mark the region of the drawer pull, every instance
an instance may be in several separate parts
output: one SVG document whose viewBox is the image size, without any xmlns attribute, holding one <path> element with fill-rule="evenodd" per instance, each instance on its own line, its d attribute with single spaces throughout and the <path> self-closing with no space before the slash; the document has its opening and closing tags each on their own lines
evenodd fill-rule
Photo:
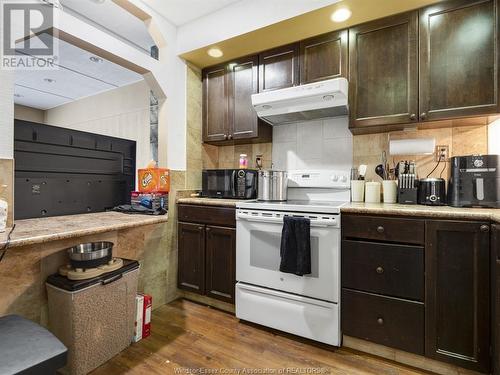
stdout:
<svg viewBox="0 0 500 375">
<path fill-rule="evenodd" d="M 383 234 L 385 230 L 383 226 L 378 226 L 377 229 L 377 231 L 379 234 Z"/>
<path fill-rule="evenodd" d="M 483 232 L 489 232 L 489 225 L 481 225 L 480 227 L 480 231 Z"/>
<path fill-rule="evenodd" d="M 384 319 L 380 317 L 380 318 L 377 319 L 377 324 L 380 325 L 384 325 Z"/>
<path fill-rule="evenodd" d="M 384 272 L 384 268 L 380 266 L 376 268 L 376 272 L 379 274 L 383 274 Z"/>
</svg>

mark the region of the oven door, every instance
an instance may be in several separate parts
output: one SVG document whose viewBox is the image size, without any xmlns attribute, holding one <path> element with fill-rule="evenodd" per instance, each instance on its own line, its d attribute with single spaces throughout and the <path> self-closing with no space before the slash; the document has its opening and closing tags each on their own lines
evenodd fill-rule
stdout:
<svg viewBox="0 0 500 375">
<path fill-rule="evenodd" d="M 340 277 L 340 215 L 310 214 L 295 214 L 288 212 L 275 212 L 238 209 L 237 214 L 237 238 L 236 277 L 238 281 L 281 291 L 337 303 L 339 299 Z M 301 276 L 279 272 L 280 260 L 280 249 L 283 218 L 287 215 L 306 217 L 311 220 L 311 268 L 313 272 L 309 275 Z"/>
</svg>

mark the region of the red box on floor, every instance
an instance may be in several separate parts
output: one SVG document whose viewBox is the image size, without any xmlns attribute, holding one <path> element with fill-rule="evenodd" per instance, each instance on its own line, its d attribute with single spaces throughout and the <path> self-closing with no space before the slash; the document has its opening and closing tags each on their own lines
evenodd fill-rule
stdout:
<svg viewBox="0 0 500 375">
<path fill-rule="evenodd" d="M 152 296 L 145 294 L 143 294 L 144 299 L 143 310 L 143 322 L 142 337 L 143 339 L 149 337 L 151 333 L 151 324 L 152 302 Z"/>
</svg>

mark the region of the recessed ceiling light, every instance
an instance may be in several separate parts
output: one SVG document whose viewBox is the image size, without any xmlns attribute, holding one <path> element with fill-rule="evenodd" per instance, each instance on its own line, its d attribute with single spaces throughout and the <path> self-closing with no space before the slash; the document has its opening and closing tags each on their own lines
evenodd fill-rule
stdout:
<svg viewBox="0 0 500 375">
<path fill-rule="evenodd" d="M 44 82 L 49 83 L 51 84 L 56 82 L 56 80 L 54 79 L 48 78 L 44 78 Z"/>
<path fill-rule="evenodd" d="M 223 56 L 223 52 L 218 48 L 212 48 L 207 51 L 208 55 L 214 58 L 219 58 Z"/>
<path fill-rule="evenodd" d="M 352 13 L 349 9 L 345 8 L 340 8 L 338 9 L 332 13 L 331 18 L 332 21 L 335 22 L 343 22 L 350 18 L 352 14 Z"/>
<path fill-rule="evenodd" d="M 96 63 L 102 63 L 103 61 L 103 59 L 99 57 L 95 56 L 92 56 L 89 58 L 91 62 Z"/>
</svg>

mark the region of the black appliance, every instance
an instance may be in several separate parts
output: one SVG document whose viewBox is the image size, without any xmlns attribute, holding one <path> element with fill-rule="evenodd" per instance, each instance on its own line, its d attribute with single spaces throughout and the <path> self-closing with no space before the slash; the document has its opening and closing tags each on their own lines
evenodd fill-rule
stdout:
<svg viewBox="0 0 500 375">
<path fill-rule="evenodd" d="M 256 199 L 257 193 L 258 170 L 234 169 L 220 169 L 218 170 L 204 170 L 202 173 L 202 196 L 212 198 L 241 199 Z"/>
<path fill-rule="evenodd" d="M 105 211 L 116 206 L 130 203 L 131 192 L 135 190 L 135 176 L 136 142 L 128 140 L 19 120 L 15 120 L 14 141 L 15 173 L 15 219 L 24 219 Z"/>
<path fill-rule="evenodd" d="M 424 178 L 419 181 L 418 196 L 418 203 L 422 205 L 431 205 L 433 206 L 446 205 L 446 181 L 442 178 Z"/>
<path fill-rule="evenodd" d="M 451 158 L 451 174 L 448 193 L 449 197 L 449 205 L 456 207 L 481 207 L 500 208 L 500 180 L 499 161 L 500 157 L 497 155 L 475 155 L 471 156 L 460 156 Z"/>
</svg>

